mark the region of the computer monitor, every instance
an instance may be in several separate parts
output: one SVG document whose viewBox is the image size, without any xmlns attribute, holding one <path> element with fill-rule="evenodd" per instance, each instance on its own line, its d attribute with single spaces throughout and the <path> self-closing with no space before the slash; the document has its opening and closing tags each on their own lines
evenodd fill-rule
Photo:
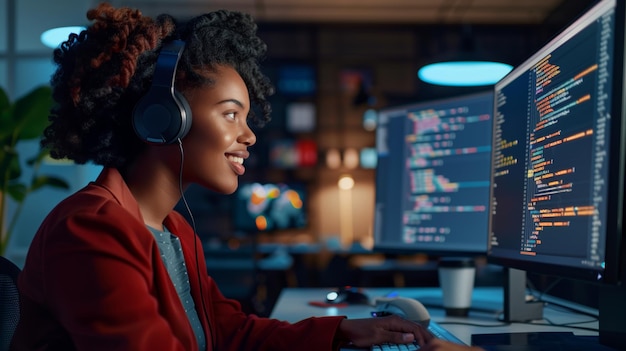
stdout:
<svg viewBox="0 0 626 351">
<path fill-rule="evenodd" d="M 263 232 L 274 232 L 284 230 L 304 229 L 308 224 L 307 191 L 304 183 L 292 182 L 247 182 L 241 184 L 235 194 L 235 202 L 233 212 L 234 226 L 236 230 L 250 233 Z"/>
<path fill-rule="evenodd" d="M 587 10 L 583 15 L 495 85 L 495 96 L 492 171 L 492 200 L 488 261 L 511 269 L 505 287 L 505 320 L 520 320 L 541 318 L 541 304 L 524 304 L 524 282 L 520 286 L 519 272 L 532 272 L 586 281 L 599 286 L 600 292 L 608 291 L 608 298 L 600 301 L 600 340 L 608 340 L 616 336 L 626 340 L 626 316 L 624 304 L 611 297 L 617 289 L 623 293 L 625 255 L 623 237 L 625 169 L 626 117 L 624 106 L 624 24 L 625 10 L 623 1 L 603 0 Z M 623 315 L 615 318 L 614 308 Z M 607 309 L 606 303 L 615 304 Z"/>
<path fill-rule="evenodd" d="M 488 235 L 488 221 L 493 95 L 492 91 L 477 93 L 383 109 L 379 112 L 376 138 L 377 162 L 376 175 L 374 233 L 374 251 L 412 253 L 420 252 L 435 255 L 450 255 L 467 256 L 484 255 L 487 249 Z"/>
</svg>

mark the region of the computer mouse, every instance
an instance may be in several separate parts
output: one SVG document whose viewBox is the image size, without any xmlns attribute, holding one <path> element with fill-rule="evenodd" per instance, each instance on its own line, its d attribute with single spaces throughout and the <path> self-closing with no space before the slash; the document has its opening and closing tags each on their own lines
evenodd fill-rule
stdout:
<svg viewBox="0 0 626 351">
<path fill-rule="evenodd" d="M 360 304 L 369 305 L 370 301 L 369 297 L 364 293 L 360 291 L 360 289 L 347 286 L 349 287 L 343 287 L 333 291 L 329 292 L 326 296 L 326 301 L 329 303 L 337 303 Z"/>
<path fill-rule="evenodd" d="M 417 322 L 425 327 L 428 327 L 430 320 L 430 314 L 424 305 L 416 299 L 403 297 L 380 297 L 375 299 L 375 311 L 372 315 L 381 316 L 392 314 L 399 315 L 406 319 Z"/>
</svg>

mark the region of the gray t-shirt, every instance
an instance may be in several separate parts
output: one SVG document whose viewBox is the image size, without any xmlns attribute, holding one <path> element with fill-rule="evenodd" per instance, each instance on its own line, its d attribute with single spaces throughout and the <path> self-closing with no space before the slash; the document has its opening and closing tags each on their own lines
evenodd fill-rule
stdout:
<svg viewBox="0 0 626 351">
<path fill-rule="evenodd" d="M 195 307 L 195 304 L 190 292 L 189 278 L 179 238 L 164 227 L 164 232 L 151 227 L 147 226 L 154 236 L 157 242 L 161 255 L 163 261 L 184 308 L 197 339 L 199 350 L 206 350 L 206 344 L 205 335 Z"/>
</svg>

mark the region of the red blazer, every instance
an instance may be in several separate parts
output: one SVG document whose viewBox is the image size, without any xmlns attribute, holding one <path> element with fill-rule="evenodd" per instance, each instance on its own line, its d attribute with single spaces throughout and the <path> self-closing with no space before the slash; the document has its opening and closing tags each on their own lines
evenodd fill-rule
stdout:
<svg viewBox="0 0 626 351">
<path fill-rule="evenodd" d="M 13 339 L 12 350 L 117 350 L 198 350 L 196 340 L 176 291 L 162 262 L 156 242 L 144 223 L 137 203 L 118 171 L 105 168 L 97 180 L 63 201 L 47 216 L 34 238 L 18 282 L 21 299 L 21 318 Z M 243 313 L 238 302 L 225 298 L 207 272 L 201 244 L 191 227 L 179 213 L 172 211 L 165 220 L 165 225 L 180 238 L 190 279 L 191 291 L 197 311 L 204 328 L 209 351 L 215 344 L 215 350 L 332 350 L 334 335 L 343 317 L 310 318 L 294 324 Z M 197 246 L 200 272 L 197 271 L 194 241 Z M 202 309 L 203 303 L 206 307 L 206 316 Z"/>
</svg>

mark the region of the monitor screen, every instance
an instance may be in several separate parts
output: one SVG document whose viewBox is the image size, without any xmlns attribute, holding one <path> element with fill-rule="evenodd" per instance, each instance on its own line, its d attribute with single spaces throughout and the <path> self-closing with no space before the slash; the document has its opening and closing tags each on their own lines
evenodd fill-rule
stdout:
<svg viewBox="0 0 626 351">
<path fill-rule="evenodd" d="M 294 169 L 302 167 L 311 167 L 317 165 L 317 143 L 311 139 L 276 139 L 271 142 L 269 146 L 269 161 L 271 166 L 278 169 Z"/>
<path fill-rule="evenodd" d="M 308 224 L 306 198 L 307 193 L 304 184 L 280 182 L 276 183 L 255 183 L 241 183 L 235 195 L 234 218 L 234 225 L 236 230 L 251 232 L 258 232 L 305 228 Z"/>
<path fill-rule="evenodd" d="M 615 1 L 602 1 L 495 85 L 495 113 L 492 173 L 492 211 L 488 257 L 490 261 L 508 267 L 571 278 L 602 282 L 614 282 L 618 279 L 617 250 L 621 244 L 624 177 L 624 154 L 622 97 L 623 46 L 624 36 L 616 30 L 616 16 Z"/>
<path fill-rule="evenodd" d="M 377 159 L 374 240 L 374 250 L 395 251 L 420 252 L 441 255 L 453 254 L 464 255 L 483 254 L 487 251 L 489 194 L 492 129 L 493 93 L 491 91 L 434 101 L 422 102 L 401 107 L 384 109 L 379 112 L 376 140 Z"/>
</svg>

